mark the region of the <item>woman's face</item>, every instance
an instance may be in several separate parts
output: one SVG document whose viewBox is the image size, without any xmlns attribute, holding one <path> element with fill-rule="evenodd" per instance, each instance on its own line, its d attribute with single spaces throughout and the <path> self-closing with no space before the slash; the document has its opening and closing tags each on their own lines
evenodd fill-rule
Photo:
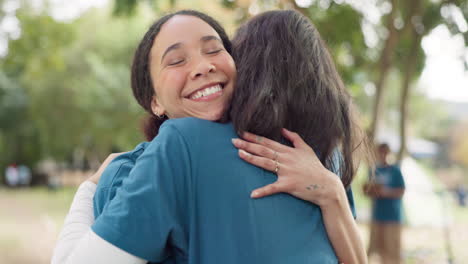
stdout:
<svg viewBox="0 0 468 264">
<path fill-rule="evenodd" d="M 236 70 L 233 59 L 225 49 L 219 36 L 215 30 L 205 22 L 197 17 L 184 15 L 176 15 L 166 22 L 155 39 L 150 55 L 150 71 L 156 96 L 152 100 L 152 109 L 155 114 L 160 115 L 165 114 L 170 118 L 178 118 L 191 116 L 209 120 L 218 120 L 222 115 L 233 93 Z"/>
</svg>

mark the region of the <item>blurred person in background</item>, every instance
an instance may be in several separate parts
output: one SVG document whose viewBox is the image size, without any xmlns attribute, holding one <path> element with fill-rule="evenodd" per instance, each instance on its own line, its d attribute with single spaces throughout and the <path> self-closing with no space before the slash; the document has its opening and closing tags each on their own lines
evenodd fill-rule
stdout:
<svg viewBox="0 0 468 264">
<path fill-rule="evenodd" d="M 463 183 L 459 183 L 455 189 L 455 193 L 458 203 L 459 206 L 462 207 L 466 207 L 466 202 L 467 192 L 466 187 Z"/>
<path fill-rule="evenodd" d="M 405 190 L 405 182 L 401 170 L 397 164 L 388 164 L 390 150 L 389 145 L 385 143 L 380 143 L 376 149 L 376 167 L 374 173 L 374 178 L 364 186 L 364 193 L 372 199 L 372 216 L 368 254 L 369 258 L 374 252 L 379 256 L 382 264 L 396 264 L 400 263 L 401 251 L 401 239 L 403 215 L 402 204 L 402 200 Z"/>
<path fill-rule="evenodd" d="M 11 164 L 6 168 L 5 173 L 5 181 L 8 187 L 15 187 L 19 185 L 20 181 L 18 168 L 16 164 Z"/>
<path fill-rule="evenodd" d="M 31 183 L 31 171 L 28 166 L 22 164 L 18 166 L 18 172 L 19 184 L 22 186 L 29 186 Z"/>
</svg>

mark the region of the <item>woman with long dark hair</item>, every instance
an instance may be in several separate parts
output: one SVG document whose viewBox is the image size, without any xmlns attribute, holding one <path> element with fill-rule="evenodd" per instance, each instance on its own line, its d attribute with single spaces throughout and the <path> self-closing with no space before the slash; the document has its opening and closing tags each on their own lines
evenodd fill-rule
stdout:
<svg viewBox="0 0 468 264">
<path fill-rule="evenodd" d="M 133 93 L 141 105 L 144 99 L 155 116 L 166 114 L 172 119 L 164 121 L 158 136 L 141 151 L 129 175 L 88 232 L 68 259 L 71 264 L 75 261 L 92 261 L 99 257 L 103 261 L 137 262 L 210 263 L 336 263 L 340 261 L 348 263 L 366 263 L 365 256 L 345 193 L 355 171 L 354 148 L 359 146 L 359 127 L 355 124 L 351 100 L 317 31 L 307 18 L 294 11 L 271 11 L 255 17 L 239 29 L 234 39 L 234 55 L 238 69 L 236 92 L 222 124 L 194 118 L 178 118 L 188 114 L 196 102 L 212 99 L 224 91 L 230 82 L 220 75 L 219 79 L 197 89 L 184 90 L 188 83 L 216 72 L 218 68 L 197 52 L 190 53 L 190 44 L 206 40 L 204 33 L 188 42 L 173 42 L 163 29 L 188 29 L 187 35 L 199 29 L 188 28 L 197 21 L 179 19 L 175 16 L 167 20 L 153 38 L 164 47 L 161 51 L 149 48 L 151 58 L 161 62 L 170 51 L 176 52 L 168 62 L 174 74 L 152 81 L 159 96 L 149 93 Z M 175 97 L 173 89 L 158 91 L 171 76 L 181 84 Z M 204 71 L 185 71 L 195 57 L 202 61 L 195 65 Z M 164 68 L 156 68 L 153 73 L 163 75 Z M 236 159 L 237 155 L 258 167 Z M 278 192 L 282 193 L 259 199 L 252 199 L 266 196 Z M 239 133 L 246 141 L 235 139 Z M 210 117 L 216 117 L 218 113 L 212 110 Z M 237 152 L 231 142 L 241 150 Z"/>
</svg>

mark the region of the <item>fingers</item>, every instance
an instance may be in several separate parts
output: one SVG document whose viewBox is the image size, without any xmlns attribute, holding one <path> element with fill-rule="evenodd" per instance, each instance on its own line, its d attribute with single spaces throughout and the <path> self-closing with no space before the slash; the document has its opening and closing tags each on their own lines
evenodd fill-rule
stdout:
<svg viewBox="0 0 468 264">
<path fill-rule="evenodd" d="M 290 147 L 264 137 L 253 134 L 248 132 L 244 132 L 242 135 L 242 138 L 248 141 L 267 147 L 275 151 L 280 152 L 286 152 Z"/>
<path fill-rule="evenodd" d="M 119 153 L 113 153 L 108 156 L 100 166 L 98 170 L 98 173 L 102 173 L 107 166 L 116 158 L 121 155 L 128 152 L 121 152 Z"/>
<path fill-rule="evenodd" d="M 119 153 L 112 153 L 107 157 L 103 163 L 103 164 L 108 163 L 109 163 L 119 156 L 128 152 L 121 152 Z"/>
<path fill-rule="evenodd" d="M 292 142 L 295 148 L 302 148 L 306 146 L 308 146 L 301 137 L 300 135 L 294 132 L 292 132 L 284 128 L 282 130 L 282 135 L 287 139 Z"/>
<path fill-rule="evenodd" d="M 247 152 L 242 149 L 239 150 L 239 155 L 242 159 L 251 164 L 269 171 L 275 172 L 280 169 L 280 164 L 276 161 L 271 159 L 253 155 Z"/>
<path fill-rule="evenodd" d="M 267 147 L 254 143 L 253 143 L 239 139 L 232 139 L 232 143 L 239 149 L 242 149 L 251 154 L 253 154 L 257 156 L 268 158 L 272 160 L 277 160 L 278 158 L 278 152 Z"/>
<path fill-rule="evenodd" d="M 251 196 L 251 198 L 259 198 L 282 192 L 283 192 L 283 189 L 279 182 L 275 182 L 275 183 L 270 184 L 252 191 Z"/>
</svg>

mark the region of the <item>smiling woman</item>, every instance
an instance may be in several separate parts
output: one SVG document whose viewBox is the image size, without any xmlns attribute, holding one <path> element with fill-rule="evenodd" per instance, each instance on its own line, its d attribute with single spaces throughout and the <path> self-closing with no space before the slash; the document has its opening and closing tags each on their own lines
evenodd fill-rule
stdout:
<svg viewBox="0 0 468 264">
<path fill-rule="evenodd" d="M 218 120 L 222 115 L 233 92 L 236 75 L 236 70 L 234 62 L 231 56 L 231 44 L 224 30 L 217 22 L 207 15 L 194 11 L 179 11 L 159 19 L 147 32 L 136 51 L 132 68 L 132 90 L 137 101 L 149 114 L 144 130 L 147 139 L 152 140 L 157 134 L 162 123 L 169 118 L 192 116 L 209 120 Z"/>
<path fill-rule="evenodd" d="M 206 22 L 196 17 L 179 15 L 174 17 L 162 26 L 161 30 L 155 39 L 150 55 L 152 59 L 150 67 L 151 75 L 154 81 L 155 95 L 152 102 L 152 111 L 156 116 L 166 115 L 170 118 L 177 118 L 189 116 L 193 116 L 209 120 L 218 120 L 224 112 L 225 107 L 233 92 L 236 73 L 234 61 L 223 45 L 218 33 Z M 178 34 L 172 33 L 178 29 Z"/>
</svg>

